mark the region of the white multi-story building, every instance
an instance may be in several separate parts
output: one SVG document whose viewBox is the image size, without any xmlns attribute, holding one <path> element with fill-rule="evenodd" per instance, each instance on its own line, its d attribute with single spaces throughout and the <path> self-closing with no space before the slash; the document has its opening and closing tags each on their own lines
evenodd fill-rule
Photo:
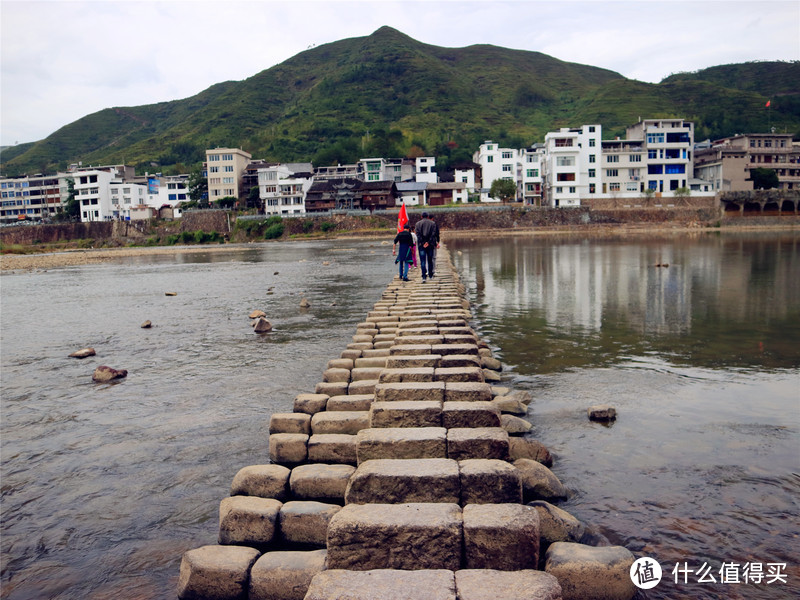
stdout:
<svg viewBox="0 0 800 600">
<path fill-rule="evenodd" d="M 228 197 L 233 197 L 239 200 L 243 189 L 243 179 L 246 169 L 252 158 L 250 154 L 240 149 L 234 148 L 216 148 L 212 150 L 206 150 L 206 162 L 208 182 L 208 191 L 209 201 L 213 202 Z"/>
<path fill-rule="evenodd" d="M 416 182 L 438 183 L 438 176 L 435 170 L 436 161 L 435 157 L 417 157 L 415 160 L 415 173 L 414 178 Z"/>
<path fill-rule="evenodd" d="M 522 166 L 519 150 L 498 147 L 500 145 L 489 140 L 484 142 L 473 156 L 473 161 L 481 166 L 482 180 L 481 201 L 490 202 L 499 202 L 499 199 L 490 197 L 488 192 L 493 182 L 499 179 L 505 179 L 513 181 L 519 187 L 521 180 L 520 173 Z"/>
<path fill-rule="evenodd" d="M 110 196 L 110 204 L 111 214 L 105 218 L 128 220 L 146 219 L 154 216 L 156 209 L 149 204 L 148 189 L 147 184 L 119 179 L 112 179 L 108 185 Z"/>
<path fill-rule="evenodd" d="M 74 184 L 74 194 L 80 206 L 80 218 L 82 222 L 103 221 L 110 220 L 119 215 L 118 211 L 115 212 L 111 194 L 111 182 L 116 179 L 116 173 L 98 169 L 79 171 L 73 174 Z"/>
<path fill-rule="evenodd" d="M 680 119 L 647 119 L 627 128 L 626 134 L 627 140 L 639 140 L 644 142 L 644 149 L 647 154 L 646 173 L 641 173 L 646 179 L 646 188 L 658 194 L 674 193 L 677 189 L 689 189 L 689 181 L 693 176 L 694 123 Z"/>
<path fill-rule="evenodd" d="M 522 198 L 524 203 L 528 205 L 538 206 L 542 206 L 542 186 L 543 180 L 542 165 L 545 154 L 543 144 L 535 144 L 529 148 L 521 151 L 522 159 Z"/>
<path fill-rule="evenodd" d="M 258 170 L 259 195 L 264 206 L 266 215 L 285 215 L 302 214 L 306 213 L 305 204 L 306 195 L 313 182 L 313 177 L 311 173 L 311 165 L 307 164 L 305 170 L 297 171 L 290 165 L 280 164 Z"/>
<path fill-rule="evenodd" d="M 543 165 L 542 195 L 542 204 L 553 207 L 563 207 L 580 206 L 580 199 L 596 192 L 600 179 L 600 166 L 602 130 L 601 125 L 593 124 L 575 128 L 563 128 L 556 132 L 550 132 L 545 135 L 544 154 L 539 162 Z"/>
</svg>

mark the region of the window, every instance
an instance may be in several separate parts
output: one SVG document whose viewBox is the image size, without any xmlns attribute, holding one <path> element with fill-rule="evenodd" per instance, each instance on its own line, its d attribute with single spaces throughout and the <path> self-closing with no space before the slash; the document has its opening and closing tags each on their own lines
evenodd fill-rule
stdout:
<svg viewBox="0 0 800 600">
<path fill-rule="evenodd" d="M 648 152 L 648 159 L 657 159 L 658 157 L 658 150 L 654 149 L 649 149 Z"/>
<path fill-rule="evenodd" d="M 595 178 L 596 176 L 596 170 L 594 169 L 589 169 L 588 172 L 588 177 L 591 178 Z"/>
<path fill-rule="evenodd" d="M 575 166 L 575 158 L 571 156 L 561 157 L 561 156 L 556 158 L 556 166 Z"/>
<path fill-rule="evenodd" d="M 526 176 L 529 177 L 538 177 L 539 175 L 539 170 L 537 169 L 527 169 L 526 172 Z"/>
<path fill-rule="evenodd" d="M 664 133 L 648 133 L 647 136 L 647 144 L 655 144 L 664 143 L 665 138 Z"/>
<path fill-rule="evenodd" d="M 638 191 L 638 184 L 635 182 L 627 182 L 626 185 L 626 191 L 633 192 Z"/>
<path fill-rule="evenodd" d="M 607 169 L 606 172 L 606 176 L 609 177 L 618 177 L 618 169 Z"/>
<path fill-rule="evenodd" d="M 557 181 L 574 181 L 576 180 L 575 173 L 558 173 L 557 176 Z"/>
<path fill-rule="evenodd" d="M 209 172 L 212 173 L 218 173 L 219 171 L 219 167 L 217 166 L 212 166 L 209 168 Z"/>
<path fill-rule="evenodd" d="M 640 154 L 631 154 L 629 157 L 630 162 L 641 162 L 642 160 L 642 155 Z"/>
<path fill-rule="evenodd" d="M 596 184 L 592 183 L 590 183 L 589 186 L 589 193 L 592 194 L 596 193 Z"/>
<path fill-rule="evenodd" d="M 667 134 L 666 139 L 667 143 L 689 143 L 690 140 L 688 132 L 672 132 Z"/>
<path fill-rule="evenodd" d="M 590 154 L 592 155 L 589 155 L 589 163 L 594 163 L 596 162 L 596 158 L 594 154 Z"/>
<path fill-rule="evenodd" d="M 573 140 L 570 138 L 556 138 L 555 141 L 555 147 L 572 147 L 573 145 Z"/>
<path fill-rule="evenodd" d="M 230 184 L 234 183 L 234 178 L 230 177 L 223 177 L 222 179 L 222 183 L 225 184 Z"/>
<path fill-rule="evenodd" d="M 595 126 L 589 126 L 588 129 L 589 132 L 595 132 Z"/>
<path fill-rule="evenodd" d="M 209 155 L 208 159 L 210 163 L 211 162 L 215 162 L 220 160 L 220 156 L 218 155 Z"/>
<path fill-rule="evenodd" d="M 233 159 L 233 154 L 223 154 L 222 156 L 222 160 L 225 161 L 232 161 Z"/>
<path fill-rule="evenodd" d="M 512 170 L 512 166 L 509 164 L 503 164 L 502 167 L 502 171 L 505 172 L 511 172 Z"/>
<path fill-rule="evenodd" d="M 503 153 L 502 151 L 502 158 L 505 159 L 511 159 L 512 157 L 512 153 L 508 151 L 504 151 Z"/>
<path fill-rule="evenodd" d="M 589 147 L 595 147 L 596 143 L 596 142 L 595 138 L 590 138 L 589 141 Z"/>
<path fill-rule="evenodd" d="M 492 156 L 488 156 L 487 158 L 487 162 L 490 163 L 492 163 L 493 162 L 493 158 L 495 157 Z"/>
<path fill-rule="evenodd" d="M 619 156 L 617 155 L 607 155 L 606 158 L 608 163 L 618 163 L 619 161 Z"/>
<path fill-rule="evenodd" d="M 670 165 L 665 165 L 664 170 L 664 174 L 681 174 L 685 173 L 685 164 L 672 164 Z"/>
<path fill-rule="evenodd" d="M 464 176 L 461 178 L 461 182 L 464 183 L 468 183 L 468 177 Z"/>
<path fill-rule="evenodd" d="M 224 167 L 224 172 L 232 172 L 234 171 L 234 167 L 231 165 L 227 165 L 225 166 Z"/>
<path fill-rule="evenodd" d="M 611 182 L 609 185 L 609 189 L 611 192 L 620 191 L 620 183 L 618 182 Z"/>
<path fill-rule="evenodd" d="M 662 174 L 663 172 L 663 165 L 657 164 L 653 165 L 648 165 L 648 174 Z"/>
<path fill-rule="evenodd" d="M 571 194 L 575 194 L 576 192 L 576 188 L 575 186 L 571 186 L 570 188 L 569 186 L 569 193 Z"/>
</svg>

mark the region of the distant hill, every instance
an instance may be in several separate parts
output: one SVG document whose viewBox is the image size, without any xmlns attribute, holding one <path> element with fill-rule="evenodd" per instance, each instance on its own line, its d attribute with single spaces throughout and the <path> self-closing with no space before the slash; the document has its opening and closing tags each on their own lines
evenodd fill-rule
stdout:
<svg viewBox="0 0 800 600">
<path fill-rule="evenodd" d="M 88 115 L 62 128 L 40 141 L 5 148 L 0 155 L 3 174 L 50 172 L 74 162 L 89 164 L 125 163 L 137 166 L 137 170 L 187 171 L 204 159 L 204 149 L 220 146 L 242 147 L 256 158 L 277 161 L 313 161 L 315 166 L 351 162 L 366 156 L 438 155 L 440 164 L 468 159 L 483 139 L 490 139 L 512 147 L 525 147 L 542 140 L 545 133 L 560 127 L 602 123 L 605 136 L 623 135 L 625 127 L 642 118 L 679 117 L 695 120 L 697 139 L 766 130 L 769 122 L 783 131 L 800 132 L 799 62 L 765 62 L 715 67 L 694 73 L 672 75 L 657 85 L 630 80 L 613 71 L 558 60 L 544 54 L 485 45 L 450 49 L 421 43 L 389 27 L 382 27 L 371 35 L 318 46 L 244 80 L 219 83 L 190 98 L 143 106 L 110 108 Z M 769 98 L 773 104 L 770 113 L 763 107 Z"/>
</svg>

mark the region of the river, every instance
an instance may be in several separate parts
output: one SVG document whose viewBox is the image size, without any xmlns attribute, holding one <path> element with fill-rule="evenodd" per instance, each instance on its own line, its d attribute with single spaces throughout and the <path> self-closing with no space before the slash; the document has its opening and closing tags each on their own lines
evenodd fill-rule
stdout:
<svg viewBox="0 0 800 600">
<path fill-rule="evenodd" d="M 337 357 L 395 273 L 388 246 L 377 241 L 339 241 L 244 245 L 238 251 L 129 257 L 102 264 L 3 275 L 0 281 L 1 398 L 2 598 L 174 598 L 181 553 L 216 541 L 218 505 L 238 468 L 267 461 L 269 415 L 290 410 L 294 395 L 312 390 L 330 358 Z M 532 392 L 532 434 L 550 447 L 556 458 L 553 469 L 573 494 L 563 506 L 612 542 L 660 560 L 666 578 L 647 598 L 789 598 L 798 596 L 797 500 L 800 417 L 800 235 L 771 233 L 618 239 L 547 236 L 452 240 L 448 246 L 468 288 L 477 327 L 504 363 L 506 384 Z M 677 561 L 698 570 L 705 561 L 716 572 L 724 563 L 786 563 L 787 583 L 674 585 L 670 571 Z M 587 420 L 585 407 L 602 402 L 614 403 L 620 416 L 609 428 Z M 99 363 L 129 370 L 128 378 L 112 384 L 93 384 L 91 374 Z M 265 336 L 253 333 L 247 315 L 256 308 L 266 311 L 276 330 Z M 66 355 L 88 345 L 98 356 L 79 361 Z M 298 308 L 302 296 L 312 303 L 308 310 Z"/>
</svg>

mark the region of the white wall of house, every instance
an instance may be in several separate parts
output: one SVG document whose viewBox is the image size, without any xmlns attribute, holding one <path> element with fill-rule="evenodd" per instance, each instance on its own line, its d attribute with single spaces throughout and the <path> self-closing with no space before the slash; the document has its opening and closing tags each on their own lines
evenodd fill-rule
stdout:
<svg viewBox="0 0 800 600">
<path fill-rule="evenodd" d="M 415 179 L 417 182 L 438 183 L 438 175 L 435 170 L 436 161 L 435 157 L 417 157 L 415 163 Z"/>
<path fill-rule="evenodd" d="M 548 132 L 545 137 L 543 169 L 543 203 L 552 207 L 567 207 L 580 206 L 581 197 L 588 197 L 597 192 L 597 187 L 600 180 L 600 168 L 602 129 L 600 125 L 595 124 L 574 128 L 563 128 L 556 132 Z"/>
<path fill-rule="evenodd" d="M 80 205 L 80 217 L 82 222 L 103 221 L 119 218 L 119 211 L 115 209 L 111 197 L 111 183 L 114 178 L 114 174 L 101 170 L 87 170 L 74 173 L 74 190 L 76 198 Z"/>
<path fill-rule="evenodd" d="M 259 195 L 263 203 L 266 215 L 294 215 L 306 213 L 305 205 L 306 195 L 313 182 L 313 177 L 294 177 L 294 172 L 286 165 L 282 164 L 258 170 Z"/>
<path fill-rule="evenodd" d="M 500 199 L 490 197 L 488 191 L 495 180 L 502 179 L 508 179 L 515 182 L 519 188 L 521 182 L 520 178 L 521 168 L 520 151 L 508 148 L 500 148 L 498 144 L 491 141 L 485 141 L 473 156 L 473 161 L 481 166 L 482 176 L 482 186 L 485 190 L 481 192 L 481 202 L 499 202 Z"/>
</svg>

